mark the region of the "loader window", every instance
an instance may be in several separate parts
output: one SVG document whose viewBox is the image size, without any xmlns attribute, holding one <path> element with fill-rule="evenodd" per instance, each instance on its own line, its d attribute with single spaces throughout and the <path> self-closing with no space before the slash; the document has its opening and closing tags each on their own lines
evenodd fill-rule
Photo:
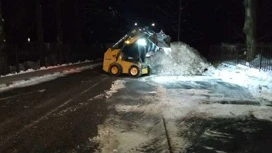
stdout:
<svg viewBox="0 0 272 153">
<path fill-rule="evenodd" d="M 139 52 L 137 44 L 130 44 L 132 45 L 127 45 L 123 48 L 122 53 L 123 51 L 123 60 L 134 62 L 139 62 L 140 60 Z"/>
</svg>

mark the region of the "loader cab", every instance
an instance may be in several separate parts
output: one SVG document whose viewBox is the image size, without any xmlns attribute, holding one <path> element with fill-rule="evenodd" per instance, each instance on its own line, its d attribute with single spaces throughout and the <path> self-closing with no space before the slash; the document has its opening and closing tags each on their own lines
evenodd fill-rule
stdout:
<svg viewBox="0 0 272 153">
<path fill-rule="evenodd" d="M 133 44 L 129 45 L 125 45 L 122 50 L 121 53 L 122 51 L 122 57 L 123 55 L 122 59 L 126 61 L 133 62 L 140 62 L 144 61 L 140 58 L 140 52 L 138 48 L 137 44 Z"/>
</svg>

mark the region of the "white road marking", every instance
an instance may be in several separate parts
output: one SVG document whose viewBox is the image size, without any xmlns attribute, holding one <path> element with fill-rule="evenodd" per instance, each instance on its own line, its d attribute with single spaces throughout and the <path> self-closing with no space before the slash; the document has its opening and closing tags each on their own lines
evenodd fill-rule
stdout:
<svg viewBox="0 0 272 153">
<path fill-rule="evenodd" d="M 2 98 L 0 98 L 0 101 L 9 99 L 14 98 L 21 96 L 27 95 L 35 93 L 36 92 L 27 92 L 29 93 L 25 93 L 11 96 Z"/>
<path fill-rule="evenodd" d="M 6 97 L 2 98 L 0 98 L 0 101 L 9 99 L 14 98 L 21 96 L 27 95 L 39 92 L 40 93 L 47 91 L 45 90 L 47 89 L 43 89 L 33 92 L 24 93 L 16 95 Z"/>
<path fill-rule="evenodd" d="M 37 124 L 41 121 L 48 118 L 49 116 L 60 109 L 68 104 L 74 100 L 74 98 L 72 99 L 73 98 L 69 99 L 64 103 L 60 105 L 54 109 L 53 109 L 44 115 L 40 117 L 40 118 L 36 120 L 31 122 L 30 124 L 26 125 L 22 128 L 10 136 L 6 138 L 5 139 L 5 140 L 0 142 L 0 145 L 3 145 L 10 141 L 10 140 L 16 136 L 17 136 L 21 133 L 29 128 L 30 128 Z M 86 93 L 86 92 L 94 87 L 101 82 L 107 79 L 109 77 L 105 78 L 99 81 L 87 89 L 80 93 L 81 94 Z"/>
<path fill-rule="evenodd" d="M 48 118 L 48 116 L 57 111 L 61 108 L 63 107 L 72 101 L 74 100 L 72 99 L 67 100 L 65 103 L 64 103 L 52 110 L 38 119 L 34 121 L 33 121 L 29 124 L 24 127 L 28 128 L 33 127 L 35 125 L 40 122 L 40 121 Z"/>
<path fill-rule="evenodd" d="M 80 93 L 80 95 L 84 94 L 85 93 L 94 87 L 101 82 L 107 79 L 108 77 L 105 78 L 99 81 L 87 89 Z"/>
</svg>

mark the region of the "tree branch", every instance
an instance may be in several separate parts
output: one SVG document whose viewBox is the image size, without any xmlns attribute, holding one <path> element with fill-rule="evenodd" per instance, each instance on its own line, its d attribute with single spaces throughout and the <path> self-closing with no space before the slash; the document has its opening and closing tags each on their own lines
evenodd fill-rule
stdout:
<svg viewBox="0 0 272 153">
<path fill-rule="evenodd" d="M 165 11 L 158 6 L 155 7 L 164 14 L 172 18 L 173 18 L 173 15 Z"/>
</svg>

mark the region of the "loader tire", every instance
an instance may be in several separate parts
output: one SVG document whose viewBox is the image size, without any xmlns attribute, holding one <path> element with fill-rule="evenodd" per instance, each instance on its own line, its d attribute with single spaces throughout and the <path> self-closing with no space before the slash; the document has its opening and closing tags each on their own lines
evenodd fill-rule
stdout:
<svg viewBox="0 0 272 153">
<path fill-rule="evenodd" d="M 137 66 L 134 65 L 130 67 L 132 68 L 129 69 L 129 75 L 133 77 L 139 77 L 141 74 L 140 68 Z"/>
<path fill-rule="evenodd" d="M 118 64 L 114 64 L 110 66 L 109 71 L 110 75 L 113 76 L 119 76 L 122 72 L 122 67 Z"/>
</svg>

